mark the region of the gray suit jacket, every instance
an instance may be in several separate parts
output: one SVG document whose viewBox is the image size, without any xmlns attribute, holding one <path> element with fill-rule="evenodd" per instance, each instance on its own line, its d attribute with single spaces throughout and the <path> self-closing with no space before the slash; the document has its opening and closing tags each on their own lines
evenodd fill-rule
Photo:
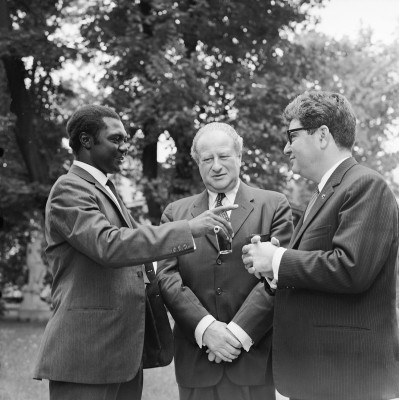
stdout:
<svg viewBox="0 0 399 400">
<path fill-rule="evenodd" d="M 344 161 L 331 176 L 320 194 L 305 223 L 299 221 L 288 249 L 282 257 L 275 303 L 273 346 L 273 370 L 277 389 L 285 396 L 306 399 L 362 400 L 391 399 L 399 396 L 399 346 L 395 304 L 396 260 L 398 248 L 398 209 L 395 197 L 379 174 L 359 164 L 351 158 Z"/>
<path fill-rule="evenodd" d="M 287 199 L 280 193 L 252 188 L 241 182 L 235 201 L 239 208 L 231 212 L 231 223 L 235 234 L 232 244 L 232 253 L 218 257 L 218 253 L 215 235 L 208 235 L 196 241 L 196 251 L 192 254 L 162 261 L 158 265 L 158 276 L 163 297 L 168 308 L 176 322 L 174 329 L 175 345 L 175 364 L 177 381 L 182 387 L 200 387 L 217 385 L 225 372 L 229 379 L 237 385 L 272 385 L 270 350 L 273 313 L 273 298 L 267 294 L 262 283 L 255 277 L 247 272 L 242 261 L 242 249 L 251 233 L 264 234 L 269 233 L 279 239 L 282 245 L 288 245 L 292 232 L 292 223 L 291 212 Z M 206 348 L 200 349 L 194 339 L 194 331 L 201 319 L 209 313 L 222 322 L 234 321 L 253 339 L 254 343 L 248 354 L 244 349 L 238 359 L 230 363 L 210 363 L 207 358 Z M 191 219 L 208 209 L 208 195 L 205 190 L 203 193 L 174 202 L 167 207 L 162 218 L 163 222 Z"/>
<path fill-rule="evenodd" d="M 51 190 L 46 207 L 46 224 L 45 229 L 47 244 L 46 252 L 53 276 L 52 295 L 53 314 L 45 330 L 40 349 L 34 377 L 62 381 L 94 384 L 124 382 L 134 378 L 140 366 L 143 353 L 145 305 L 145 286 L 143 278 L 143 263 L 193 251 L 193 240 L 187 221 L 181 221 L 159 227 L 137 225 L 123 204 L 121 212 L 108 193 L 89 173 L 73 165 L 67 174 L 59 178 Z"/>
</svg>

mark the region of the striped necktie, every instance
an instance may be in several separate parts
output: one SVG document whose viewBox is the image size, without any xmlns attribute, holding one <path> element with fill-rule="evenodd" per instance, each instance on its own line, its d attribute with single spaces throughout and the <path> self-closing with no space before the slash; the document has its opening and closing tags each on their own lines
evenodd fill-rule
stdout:
<svg viewBox="0 0 399 400">
<path fill-rule="evenodd" d="M 216 198 L 216 207 L 218 207 L 222 206 L 222 201 L 225 196 L 225 193 L 218 193 L 217 197 Z M 230 220 L 228 215 L 226 211 L 224 211 L 219 214 L 219 215 L 228 221 Z"/>
<path fill-rule="evenodd" d="M 306 209 L 304 217 L 304 221 L 305 221 L 309 214 L 311 210 L 311 209 L 315 203 L 319 194 L 319 192 L 318 187 L 313 193 L 311 198 Z"/>
</svg>

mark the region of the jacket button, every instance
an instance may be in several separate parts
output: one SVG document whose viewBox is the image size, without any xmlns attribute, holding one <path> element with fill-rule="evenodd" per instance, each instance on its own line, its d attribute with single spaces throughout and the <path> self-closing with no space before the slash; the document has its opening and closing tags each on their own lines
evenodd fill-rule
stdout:
<svg viewBox="0 0 399 400">
<path fill-rule="evenodd" d="M 220 295 L 224 292 L 223 291 L 221 288 L 217 288 L 216 290 L 216 294 L 219 295 Z"/>
<path fill-rule="evenodd" d="M 183 247 L 184 250 L 188 249 L 187 248 L 187 244 L 184 244 Z"/>
<path fill-rule="evenodd" d="M 143 272 L 142 271 L 138 271 L 137 274 L 137 275 L 139 278 L 143 277 Z"/>
<path fill-rule="evenodd" d="M 175 246 L 172 251 L 175 252 L 177 252 L 177 248 Z"/>
<path fill-rule="evenodd" d="M 219 257 L 216 261 L 217 264 L 220 265 L 222 264 L 222 261 Z"/>
</svg>

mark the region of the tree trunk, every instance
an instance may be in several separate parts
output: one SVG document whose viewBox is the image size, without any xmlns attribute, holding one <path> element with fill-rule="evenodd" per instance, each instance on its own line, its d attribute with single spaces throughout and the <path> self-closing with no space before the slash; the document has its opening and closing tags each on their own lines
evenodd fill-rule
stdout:
<svg viewBox="0 0 399 400">
<path fill-rule="evenodd" d="M 28 91 L 25 86 L 26 71 L 21 56 L 17 54 L 13 54 L 13 49 L 8 49 L 8 53 L 1 58 L 5 68 L 9 91 L 11 98 L 11 104 L 10 111 L 16 115 L 16 124 L 15 131 L 16 141 L 20 150 L 29 175 L 30 180 L 42 183 L 48 183 L 49 179 L 49 170 L 46 159 L 43 152 L 39 136 L 36 129 L 32 104 L 32 100 Z M 0 32 L 10 32 L 10 21 L 7 7 L 6 0 L 0 0 Z"/>
</svg>

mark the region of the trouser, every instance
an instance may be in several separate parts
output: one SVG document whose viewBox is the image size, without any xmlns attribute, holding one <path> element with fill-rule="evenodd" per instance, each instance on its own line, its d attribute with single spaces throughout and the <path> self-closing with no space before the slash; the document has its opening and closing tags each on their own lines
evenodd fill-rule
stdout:
<svg viewBox="0 0 399 400">
<path fill-rule="evenodd" d="M 101 384 L 87 384 L 56 381 L 49 381 L 50 400 L 140 400 L 142 395 L 143 379 L 143 371 L 140 367 L 140 369 L 136 376 L 130 381 L 121 383 Z"/>
</svg>

